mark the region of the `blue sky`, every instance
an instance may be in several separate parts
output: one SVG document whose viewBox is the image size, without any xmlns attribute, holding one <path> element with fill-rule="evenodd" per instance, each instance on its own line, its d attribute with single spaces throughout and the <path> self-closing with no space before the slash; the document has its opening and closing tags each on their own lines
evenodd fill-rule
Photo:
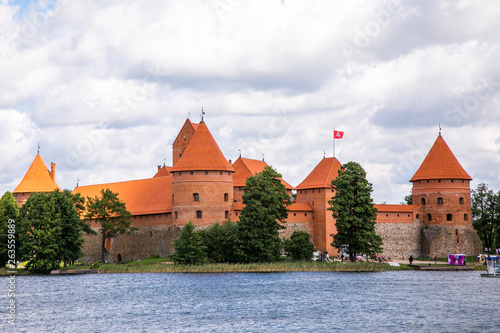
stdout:
<svg viewBox="0 0 500 333">
<path fill-rule="evenodd" d="M 152 177 L 158 164 L 171 163 L 171 144 L 189 113 L 193 122 L 199 122 L 201 107 L 206 111 L 205 120 L 225 156 L 234 160 L 241 149 L 243 157 L 260 159 L 264 153 L 266 161 L 277 169 L 290 184 L 298 185 L 324 156 L 332 156 L 332 132 L 334 128 L 345 132 L 344 138 L 335 142 L 340 162 L 357 161 L 365 168 L 373 185 L 375 202 L 399 203 L 410 190 L 410 180 L 437 137 L 440 123 L 444 138 L 473 180 L 472 187 L 483 181 L 499 191 L 500 147 L 500 46 L 498 40 L 500 5 L 497 1 L 424 1 L 270 1 L 266 0 L 114 1 L 83 0 L 40 2 L 31 7 L 28 1 L 0 1 L 0 172 L 0 193 L 12 190 L 18 185 L 35 156 L 38 141 L 46 164 L 57 163 L 56 180 L 62 188 L 74 188 L 78 177 L 81 185 Z"/>
</svg>

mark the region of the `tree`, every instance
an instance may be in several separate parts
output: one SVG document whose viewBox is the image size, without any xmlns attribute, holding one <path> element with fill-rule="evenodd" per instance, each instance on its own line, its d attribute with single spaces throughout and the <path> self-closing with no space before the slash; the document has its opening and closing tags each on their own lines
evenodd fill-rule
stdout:
<svg viewBox="0 0 500 333">
<path fill-rule="evenodd" d="M 474 228 L 477 232 L 483 244 L 487 248 L 496 248 L 496 244 L 498 241 L 496 237 L 500 229 L 500 192 L 496 193 L 489 189 L 487 184 L 483 183 L 480 183 L 475 190 L 472 190 L 472 199 L 471 205 L 473 225 Z"/>
<path fill-rule="evenodd" d="M 59 243 L 62 228 L 60 223 L 54 219 L 54 206 L 50 204 L 47 194 L 43 193 L 32 193 L 26 202 L 20 209 L 20 223 L 18 224 L 20 245 L 19 251 L 21 255 L 21 260 L 28 261 L 26 268 L 30 271 L 36 273 L 48 273 L 51 269 L 56 269 L 59 265 L 58 261 Z"/>
<path fill-rule="evenodd" d="M 10 258 L 8 250 L 14 250 L 11 255 L 16 253 L 15 249 L 19 246 L 17 234 L 17 230 L 15 227 L 10 229 L 12 232 L 14 238 L 8 238 L 9 233 L 9 220 L 13 220 L 15 225 L 18 221 L 19 207 L 14 197 L 11 192 L 7 191 L 0 199 L 0 245 L 1 243 L 0 252 L 0 267 L 4 267 Z"/>
<path fill-rule="evenodd" d="M 216 223 L 205 229 L 199 231 L 206 249 L 205 252 L 208 259 L 213 262 L 238 262 L 237 249 L 238 226 L 236 222 L 227 221 L 222 224 Z"/>
<path fill-rule="evenodd" d="M 242 197 L 244 206 L 242 210 L 238 224 L 238 251 L 241 261 L 246 262 L 267 262 L 279 260 L 281 253 L 281 241 L 279 237 L 279 230 L 286 228 L 280 224 L 285 223 L 288 216 L 288 207 L 291 203 L 290 197 L 287 195 L 286 190 L 280 179 L 282 176 L 270 167 L 266 167 L 262 172 L 251 177 L 246 180 L 245 192 Z"/>
<path fill-rule="evenodd" d="M 402 202 L 400 202 L 400 204 L 407 205 L 411 205 L 413 204 L 412 199 L 412 191 L 410 191 L 410 194 L 409 194 L 404 197 L 404 201 Z"/>
<path fill-rule="evenodd" d="M 105 245 L 106 240 L 114 237 L 120 234 L 129 234 L 139 228 L 131 227 L 131 213 L 126 209 L 126 205 L 118 197 L 118 193 L 113 192 L 109 189 L 101 189 L 101 197 L 87 198 L 87 213 L 84 215 L 86 219 L 90 220 L 94 219 L 100 226 L 99 232 L 101 233 L 102 239 L 101 245 L 102 253 L 102 262 L 105 263 L 105 255 L 107 252 Z"/>
<path fill-rule="evenodd" d="M 336 220 L 336 234 L 332 234 L 333 238 L 332 246 L 344 249 L 349 255 L 351 261 L 355 261 L 356 252 L 371 255 L 381 252 L 382 241 L 375 231 L 376 209 L 371 198 L 372 186 L 366 179 L 366 172 L 357 162 L 348 162 L 342 166 L 338 173 L 338 177 L 332 181 L 332 187 L 335 188 L 335 194 L 329 202 L 330 206 L 329 210 L 333 211 L 333 216 Z"/>
<path fill-rule="evenodd" d="M 202 237 L 200 233 L 194 231 L 195 228 L 191 220 L 185 225 L 181 229 L 178 239 L 174 240 L 173 245 L 175 252 L 172 256 L 175 262 L 183 264 L 188 264 L 195 265 L 203 263 L 205 259 L 205 251 L 206 247 L 203 243 Z"/>
<path fill-rule="evenodd" d="M 310 234 L 304 231 L 294 231 L 289 239 L 284 239 L 284 250 L 295 260 L 310 260 L 312 257 L 315 250 L 315 246 L 310 239 Z"/>
</svg>

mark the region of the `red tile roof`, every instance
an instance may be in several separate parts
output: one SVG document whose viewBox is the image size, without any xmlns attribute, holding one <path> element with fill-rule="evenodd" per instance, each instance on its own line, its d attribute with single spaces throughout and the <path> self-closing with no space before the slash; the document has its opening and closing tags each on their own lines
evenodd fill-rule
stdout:
<svg viewBox="0 0 500 333">
<path fill-rule="evenodd" d="M 246 180 L 250 177 L 254 175 L 263 171 L 268 165 L 267 163 L 263 161 L 245 158 L 239 157 L 232 165 L 236 173 L 233 176 L 233 187 L 242 187 L 246 185 Z M 287 190 L 291 190 L 295 189 L 292 186 L 282 179 L 281 180 L 282 184 L 284 185 Z"/>
<path fill-rule="evenodd" d="M 22 193 L 45 192 L 51 192 L 56 189 L 60 189 L 57 183 L 52 179 L 46 166 L 40 155 L 37 154 L 29 169 L 20 183 L 12 193 Z"/>
<path fill-rule="evenodd" d="M 306 178 L 305 180 L 296 187 L 297 190 L 301 189 L 322 188 L 331 188 L 331 180 L 336 179 L 339 170 L 341 166 L 340 162 L 336 158 L 332 157 L 333 158 L 323 158 L 321 161 Z"/>
<path fill-rule="evenodd" d="M 80 193 L 85 197 L 99 197 L 101 189 L 109 189 L 118 194 L 119 199 L 125 202 L 127 210 L 136 215 L 167 213 L 172 211 L 172 177 L 155 177 L 153 178 L 112 183 L 84 186 L 80 186 L 74 189 L 72 193 Z"/>
<path fill-rule="evenodd" d="M 160 177 L 171 176 L 170 170 L 171 172 L 172 167 L 166 166 L 162 166 L 158 171 L 153 177 Z"/>
<path fill-rule="evenodd" d="M 172 169 L 171 171 L 194 171 L 198 170 L 217 171 L 227 171 L 234 172 L 234 170 L 225 158 L 204 122 L 199 124 L 197 129 L 185 151 L 182 156 Z"/>
<path fill-rule="evenodd" d="M 405 212 L 409 213 L 414 212 L 412 211 L 420 206 L 416 205 L 407 205 L 387 204 L 375 204 L 374 207 L 377 208 L 378 212 L 400 212 L 405 213 Z"/>
<path fill-rule="evenodd" d="M 473 180 L 462 167 L 442 137 L 439 135 L 435 142 L 419 168 L 410 180 L 412 182 L 419 180 L 444 179 L 454 179 Z"/>
</svg>

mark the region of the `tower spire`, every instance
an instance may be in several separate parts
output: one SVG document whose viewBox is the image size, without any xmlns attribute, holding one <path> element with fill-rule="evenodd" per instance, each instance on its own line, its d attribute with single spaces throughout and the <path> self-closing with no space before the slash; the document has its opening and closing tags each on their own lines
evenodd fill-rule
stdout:
<svg viewBox="0 0 500 333">
<path fill-rule="evenodd" d="M 441 129 L 441 124 L 439 124 L 439 137 L 441 137 L 441 131 L 442 127 Z"/>
<path fill-rule="evenodd" d="M 205 112 L 203 110 L 203 106 L 201 109 L 201 121 L 203 124 L 204 120 L 204 116 Z"/>
<path fill-rule="evenodd" d="M 37 148 L 37 155 L 39 155 L 40 147 L 39 143 L 38 141 Z"/>
</svg>

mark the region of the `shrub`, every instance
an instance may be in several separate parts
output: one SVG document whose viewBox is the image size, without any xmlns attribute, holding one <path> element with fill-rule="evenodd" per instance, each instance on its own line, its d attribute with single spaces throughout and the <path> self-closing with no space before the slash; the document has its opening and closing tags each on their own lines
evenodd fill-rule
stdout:
<svg viewBox="0 0 500 333">
<path fill-rule="evenodd" d="M 304 231 L 294 231 L 289 239 L 284 239 L 284 249 L 293 259 L 298 260 L 310 260 L 315 250 L 314 244 L 310 241 L 310 234 Z"/>
</svg>

